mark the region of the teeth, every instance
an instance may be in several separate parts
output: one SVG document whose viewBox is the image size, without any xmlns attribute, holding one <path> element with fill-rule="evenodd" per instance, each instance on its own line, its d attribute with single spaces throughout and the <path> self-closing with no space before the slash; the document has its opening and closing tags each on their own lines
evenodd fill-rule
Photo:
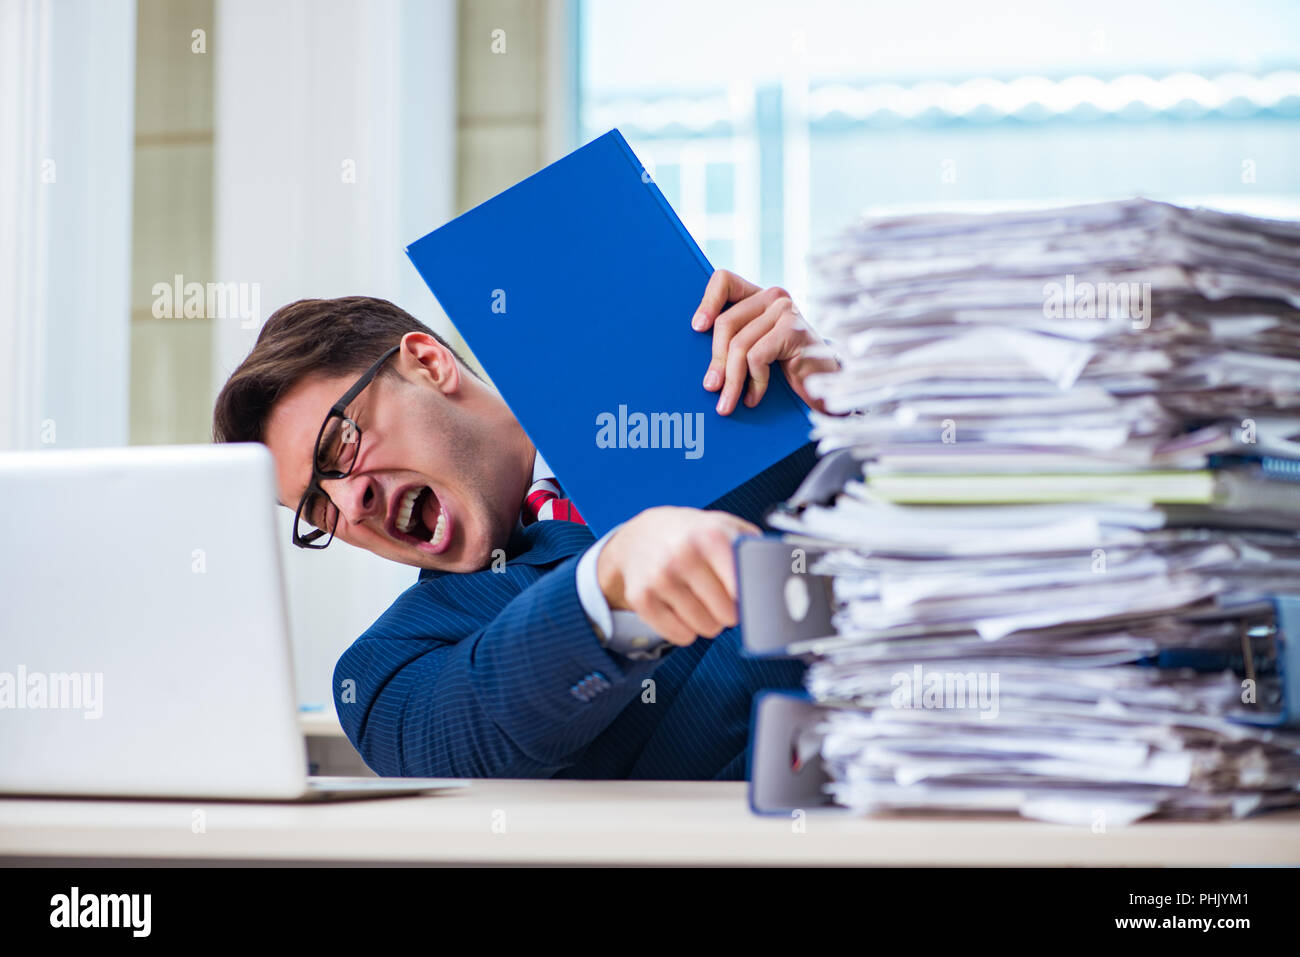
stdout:
<svg viewBox="0 0 1300 957">
<path fill-rule="evenodd" d="M 405 493 L 400 503 L 395 522 L 397 529 L 403 533 L 409 533 L 415 524 L 416 520 L 412 513 L 415 502 L 424 488 L 416 488 Z"/>
<path fill-rule="evenodd" d="M 426 489 L 421 487 L 409 491 L 403 495 L 396 515 L 395 526 L 402 534 L 409 534 L 415 527 L 420 517 L 414 513 L 415 502 Z M 445 514 L 440 512 L 428 542 L 433 545 L 439 544 L 446 535 L 446 523 Z"/>
</svg>

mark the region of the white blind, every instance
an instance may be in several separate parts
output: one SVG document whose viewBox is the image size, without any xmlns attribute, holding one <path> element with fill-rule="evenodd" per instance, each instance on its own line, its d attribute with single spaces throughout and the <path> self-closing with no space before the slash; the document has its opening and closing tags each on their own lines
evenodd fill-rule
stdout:
<svg viewBox="0 0 1300 957">
<path fill-rule="evenodd" d="M 0 447 L 15 448 L 120 445 L 126 441 L 129 343 L 129 282 L 134 94 L 135 0 L 0 0 L 0 173 L 0 399 Z"/>
</svg>

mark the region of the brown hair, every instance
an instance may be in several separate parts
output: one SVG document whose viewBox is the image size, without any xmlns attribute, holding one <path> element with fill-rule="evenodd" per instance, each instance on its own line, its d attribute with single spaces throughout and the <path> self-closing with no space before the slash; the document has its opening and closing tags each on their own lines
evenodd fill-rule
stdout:
<svg viewBox="0 0 1300 957">
<path fill-rule="evenodd" d="M 276 401 L 304 377 L 313 374 L 330 377 L 362 372 L 410 331 L 426 333 L 448 348 L 466 369 L 469 365 L 446 341 L 400 307 L 383 299 L 358 296 L 332 299 L 304 299 L 277 309 L 263 325 L 253 349 L 225 383 L 214 407 L 213 438 L 215 442 L 263 441 L 265 424 Z M 390 363 L 379 374 L 394 374 Z"/>
</svg>

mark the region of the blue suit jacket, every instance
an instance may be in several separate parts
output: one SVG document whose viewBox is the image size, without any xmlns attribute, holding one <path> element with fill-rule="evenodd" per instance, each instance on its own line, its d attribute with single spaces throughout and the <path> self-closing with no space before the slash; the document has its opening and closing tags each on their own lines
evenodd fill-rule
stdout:
<svg viewBox="0 0 1300 957">
<path fill-rule="evenodd" d="M 550 520 L 517 529 L 509 542 L 504 570 L 456 574 L 428 570 L 343 654 L 334 671 L 335 704 L 343 729 L 370 768 L 383 776 L 548 778 L 743 779 L 752 696 L 760 688 L 801 689 L 805 666 L 801 661 L 754 659 L 742 655 L 738 627 L 669 651 L 658 661 L 636 662 L 602 648 L 578 599 L 575 570 L 581 553 L 595 541 L 590 529 L 578 523 Z M 809 444 L 712 505 L 761 525 L 765 509 L 790 496 L 815 461 L 815 445 Z"/>
</svg>

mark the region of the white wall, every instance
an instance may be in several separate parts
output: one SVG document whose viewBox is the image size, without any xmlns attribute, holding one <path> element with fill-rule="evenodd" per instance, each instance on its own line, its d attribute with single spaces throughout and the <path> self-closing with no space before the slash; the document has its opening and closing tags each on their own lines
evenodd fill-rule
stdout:
<svg viewBox="0 0 1300 957">
<path fill-rule="evenodd" d="M 363 294 L 388 298 L 441 331 L 448 329 L 444 315 L 405 256 L 405 246 L 453 216 L 456 106 L 455 5 L 451 0 L 286 0 L 271 5 L 254 0 L 218 0 L 214 36 L 216 115 L 214 281 L 259 283 L 262 321 L 281 304 L 298 299 Z M 337 541 L 323 553 L 300 550 L 289 544 L 290 513 L 283 512 L 284 546 L 300 700 L 332 707 L 330 679 L 337 656 L 416 578 L 416 569 L 387 562 Z M 236 318 L 214 320 L 214 388 L 219 389 L 257 336 Z M 355 162 L 355 183 L 343 182 L 344 161 Z"/>
</svg>

